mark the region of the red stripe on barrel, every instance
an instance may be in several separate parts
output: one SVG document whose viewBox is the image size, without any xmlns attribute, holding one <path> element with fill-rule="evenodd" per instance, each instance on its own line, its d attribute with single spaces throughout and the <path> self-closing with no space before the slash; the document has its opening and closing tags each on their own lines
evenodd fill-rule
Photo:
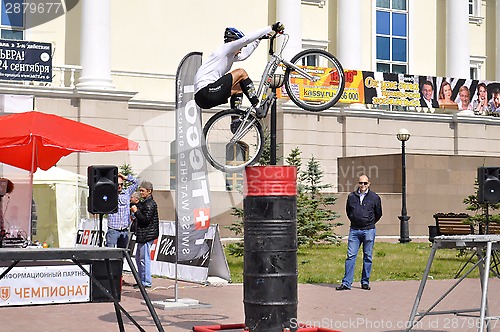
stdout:
<svg viewBox="0 0 500 332">
<path fill-rule="evenodd" d="M 297 192 L 296 186 L 297 174 L 297 168 L 294 166 L 254 166 L 245 168 L 244 179 L 244 196 L 296 196 Z"/>
</svg>

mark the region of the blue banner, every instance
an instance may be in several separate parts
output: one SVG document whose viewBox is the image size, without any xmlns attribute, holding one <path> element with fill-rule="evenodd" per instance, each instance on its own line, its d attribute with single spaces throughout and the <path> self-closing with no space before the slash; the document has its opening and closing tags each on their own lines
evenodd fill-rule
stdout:
<svg viewBox="0 0 500 332">
<path fill-rule="evenodd" d="M 0 40 L 0 80 L 25 81 L 31 81 L 52 82 L 52 45 L 49 43 L 34 42 L 18 40 Z"/>
</svg>

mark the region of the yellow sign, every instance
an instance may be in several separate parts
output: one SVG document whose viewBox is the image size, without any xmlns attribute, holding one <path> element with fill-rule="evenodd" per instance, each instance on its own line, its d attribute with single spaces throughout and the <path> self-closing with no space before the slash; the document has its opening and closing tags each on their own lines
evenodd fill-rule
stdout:
<svg viewBox="0 0 500 332">
<path fill-rule="evenodd" d="M 332 99 L 336 96 L 338 89 L 337 87 L 314 86 L 306 85 L 302 85 L 300 88 L 300 99 L 304 100 L 315 101 L 324 101 L 326 102 Z"/>
</svg>

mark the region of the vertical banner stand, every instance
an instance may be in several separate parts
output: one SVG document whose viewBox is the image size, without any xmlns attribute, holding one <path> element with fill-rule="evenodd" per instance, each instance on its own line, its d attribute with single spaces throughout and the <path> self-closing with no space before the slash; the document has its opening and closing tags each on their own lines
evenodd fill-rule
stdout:
<svg viewBox="0 0 500 332">
<path fill-rule="evenodd" d="M 201 150 L 202 141 L 200 136 L 196 144 L 188 138 L 188 132 L 197 133 L 202 133 L 201 109 L 197 105 L 194 99 L 194 77 L 202 62 L 202 52 L 191 52 L 182 59 L 177 69 L 176 78 L 176 141 L 175 152 L 176 166 L 175 213 L 175 232 L 176 236 L 175 249 L 175 296 L 174 301 L 166 300 L 161 302 L 162 307 L 176 307 L 199 306 L 199 301 L 191 299 L 178 300 L 179 261 L 184 262 L 197 258 L 191 255 L 199 251 L 199 241 L 204 239 L 210 225 L 210 200 L 208 180 L 207 163 L 203 158 L 201 165 L 193 165 L 192 155 L 203 157 Z M 199 218 L 203 218 L 203 227 L 196 227 L 196 222 Z M 188 243 L 182 241 L 180 234 L 181 227 L 184 237 L 189 239 Z M 190 249 L 185 252 L 180 252 L 181 245 Z M 187 209 L 180 208 L 187 202 Z M 208 267 L 203 270 L 208 273 Z"/>
</svg>

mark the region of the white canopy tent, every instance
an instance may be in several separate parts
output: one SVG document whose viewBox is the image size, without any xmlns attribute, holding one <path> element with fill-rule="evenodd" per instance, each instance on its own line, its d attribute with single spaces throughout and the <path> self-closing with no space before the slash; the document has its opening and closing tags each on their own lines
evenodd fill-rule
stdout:
<svg viewBox="0 0 500 332">
<path fill-rule="evenodd" d="M 33 197 L 36 207 L 37 224 L 32 226 L 36 228 L 36 233 L 32 237 L 33 241 L 37 240 L 42 243 L 45 242 L 52 247 L 74 247 L 78 225 L 82 219 L 88 218 L 87 204 L 88 190 L 87 181 L 86 177 L 57 167 L 53 167 L 46 171 L 39 169 L 33 174 Z"/>
</svg>

